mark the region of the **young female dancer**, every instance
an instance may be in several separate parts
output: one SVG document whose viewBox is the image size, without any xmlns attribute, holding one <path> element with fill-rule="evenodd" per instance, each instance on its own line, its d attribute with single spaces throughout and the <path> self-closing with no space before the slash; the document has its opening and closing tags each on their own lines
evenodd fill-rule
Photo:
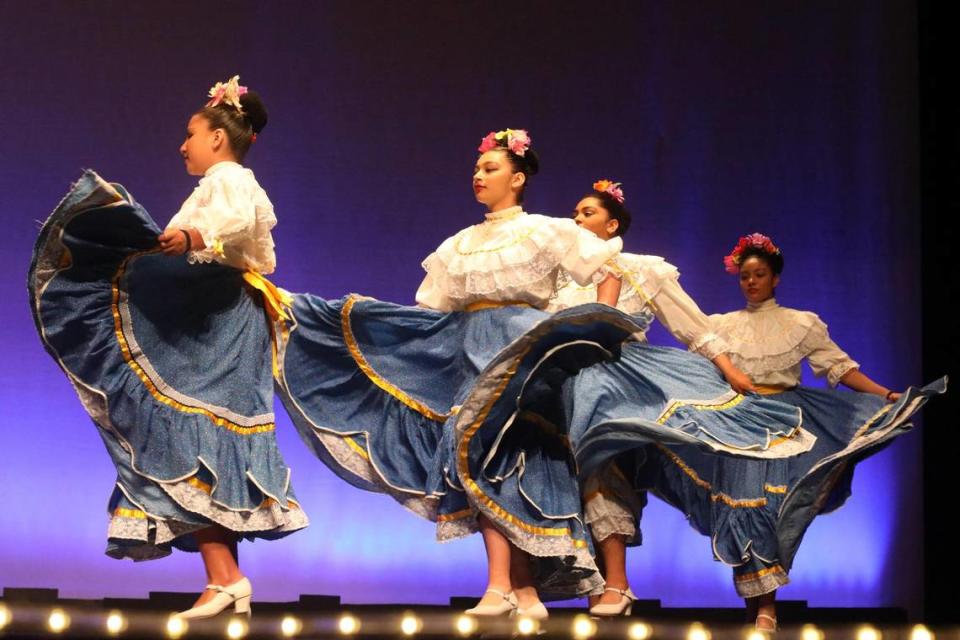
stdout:
<svg viewBox="0 0 960 640">
<path fill-rule="evenodd" d="M 208 585 L 184 619 L 209 617 L 232 605 L 237 612 L 250 614 L 251 584 L 238 567 L 236 542 L 242 538 L 279 538 L 307 525 L 307 519 L 293 496 L 288 471 L 273 438 L 271 336 L 276 326 L 279 297 L 262 275 L 275 269 L 275 255 L 270 230 L 276 223 L 272 205 L 250 171 L 239 164 L 268 120 L 261 99 L 238 84 L 237 76 L 210 89 L 210 101 L 190 118 L 181 151 L 188 173 L 204 177 L 163 232 L 123 188 L 106 182 L 91 170 L 84 174 L 45 223 L 36 246 L 29 276 L 32 309 L 42 341 L 67 375 L 98 428 L 119 473 L 111 500 L 108 555 L 143 560 L 169 555 L 172 547 L 201 552 Z"/>
</svg>

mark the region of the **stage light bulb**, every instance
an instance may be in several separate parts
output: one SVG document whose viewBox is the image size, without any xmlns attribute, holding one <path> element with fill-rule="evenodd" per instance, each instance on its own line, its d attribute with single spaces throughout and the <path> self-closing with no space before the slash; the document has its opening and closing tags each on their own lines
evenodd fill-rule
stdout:
<svg viewBox="0 0 960 640">
<path fill-rule="evenodd" d="M 814 625 L 810 624 L 805 624 L 801 630 L 801 640 L 824 640 L 824 633 Z"/>
<path fill-rule="evenodd" d="M 167 636 L 173 639 L 179 638 L 186 633 L 188 626 L 187 622 L 183 619 L 176 615 L 171 615 L 167 622 L 166 629 Z"/>
<path fill-rule="evenodd" d="M 408 613 L 403 616 L 400 623 L 401 632 L 406 636 L 412 636 L 419 632 L 422 628 L 422 622 L 413 614 Z"/>
<path fill-rule="evenodd" d="M 522 635 L 531 635 L 537 632 L 539 626 L 536 620 L 523 616 L 517 620 L 517 631 Z"/>
<path fill-rule="evenodd" d="M 49 630 L 54 633 L 60 633 L 66 630 L 70 625 L 70 618 L 62 609 L 54 609 L 50 614 L 47 621 L 47 625 Z"/>
<path fill-rule="evenodd" d="M 360 626 L 359 620 L 350 614 L 345 614 L 339 619 L 338 628 L 341 634 L 348 635 L 354 634 L 359 630 Z"/>
<path fill-rule="evenodd" d="M 228 624 L 226 630 L 227 637 L 233 640 L 237 640 L 246 636 L 248 630 L 248 626 L 246 622 L 238 618 L 233 618 Z"/>
<path fill-rule="evenodd" d="M 574 617 L 571 633 L 576 640 L 585 640 L 591 637 L 596 633 L 597 629 L 596 623 L 586 615 L 581 614 Z"/>
<path fill-rule="evenodd" d="M 869 625 L 866 625 L 857 630 L 856 640 L 881 640 L 881 633 L 875 628 Z"/>
<path fill-rule="evenodd" d="M 917 624 L 911 629 L 910 640 L 935 640 L 935 636 L 928 628 L 921 624 Z"/>
<path fill-rule="evenodd" d="M 765 634 L 761 631 L 755 629 L 750 631 L 747 635 L 746 640 L 766 640 Z"/>
<path fill-rule="evenodd" d="M 459 634 L 463 636 L 470 636 L 478 629 L 478 621 L 469 615 L 462 615 L 457 618 L 456 627 Z"/>
<path fill-rule="evenodd" d="M 690 627 L 687 634 L 687 640 L 710 640 L 711 636 L 710 632 L 701 624 L 695 621 Z"/>
<path fill-rule="evenodd" d="M 638 622 L 630 625 L 628 629 L 628 638 L 631 640 L 648 640 L 652 635 L 652 627 L 646 623 Z"/>
<path fill-rule="evenodd" d="M 292 616 L 285 616 L 281 622 L 281 634 L 285 637 L 293 637 L 300 633 L 302 629 L 302 624 L 299 619 Z"/>
<path fill-rule="evenodd" d="M 4 603 L 0 603 L 0 630 L 3 630 L 12 620 L 12 614 L 9 609 Z"/>
<path fill-rule="evenodd" d="M 117 635 L 123 632 L 127 626 L 127 621 L 121 613 L 117 611 L 112 611 L 106 619 L 105 624 L 107 632 L 111 635 Z"/>
</svg>

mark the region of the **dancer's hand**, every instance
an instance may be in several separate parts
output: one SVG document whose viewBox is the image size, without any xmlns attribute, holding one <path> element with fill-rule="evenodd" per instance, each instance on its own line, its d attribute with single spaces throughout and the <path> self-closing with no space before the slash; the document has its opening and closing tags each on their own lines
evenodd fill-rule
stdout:
<svg viewBox="0 0 960 640">
<path fill-rule="evenodd" d="M 744 373 L 735 367 L 730 370 L 723 372 L 725 378 L 732 388 L 738 393 L 743 394 L 749 392 L 755 392 L 756 389 L 751 379 Z"/>
<path fill-rule="evenodd" d="M 755 392 L 756 389 L 750 377 L 733 364 L 733 363 L 726 354 L 720 354 L 712 360 L 721 372 L 728 383 L 737 393 L 743 394 L 749 392 Z"/>
<path fill-rule="evenodd" d="M 178 256 L 186 253 L 190 246 L 190 241 L 187 235 L 189 231 L 179 229 L 175 228 L 171 228 L 164 231 L 158 238 L 161 249 L 164 254 L 170 256 Z"/>
</svg>

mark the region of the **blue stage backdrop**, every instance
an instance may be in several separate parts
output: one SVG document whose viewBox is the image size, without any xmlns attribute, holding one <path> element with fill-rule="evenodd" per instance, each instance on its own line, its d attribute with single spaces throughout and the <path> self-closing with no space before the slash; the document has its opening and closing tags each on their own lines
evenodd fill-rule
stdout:
<svg viewBox="0 0 960 640">
<path fill-rule="evenodd" d="M 758 230 L 773 235 L 788 263 L 777 298 L 782 304 L 818 311 L 837 341 L 877 380 L 896 388 L 919 382 L 919 299 L 915 23 L 912 2 L 889 0 L 854 2 L 459 2 L 0 2 L 0 167 L 2 346 L 0 381 L 4 425 L 0 431 L 0 587 L 58 587 L 70 597 L 142 596 L 149 590 L 197 591 L 204 583 L 199 557 L 186 554 L 136 566 L 103 556 L 107 498 L 115 475 L 100 441 L 65 377 L 42 349 L 30 317 L 23 283 L 37 228 L 84 167 L 125 185 L 163 225 L 195 186 L 177 153 L 189 114 L 203 103 L 208 86 L 235 73 L 264 97 L 271 119 L 247 160 L 277 207 L 278 285 L 334 298 L 352 291 L 409 304 L 422 274 L 419 262 L 445 237 L 483 217 L 469 187 L 476 146 L 488 130 L 529 128 L 543 164 L 528 193 L 528 210 L 565 216 L 596 178 L 622 180 L 636 223 L 626 242 L 629 251 L 663 255 L 680 267 L 685 287 L 709 313 L 732 310 L 743 304 L 736 283 L 720 263 L 739 235 Z M 302 593 L 342 594 L 346 602 L 443 602 L 451 595 L 479 595 L 486 581 L 480 538 L 438 545 L 432 528 L 385 497 L 358 491 L 339 481 L 306 452 L 278 405 L 279 435 L 299 497 L 312 518 L 312 527 L 280 542 L 242 546 L 242 563 L 263 599 L 291 599 Z M 905 606 L 917 612 L 922 596 L 922 545 L 918 435 L 912 434 L 859 468 L 850 504 L 813 524 L 782 597 L 840 606 Z M 735 605 L 729 569 L 712 560 L 710 544 L 673 511 L 657 502 L 645 516 L 645 546 L 630 553 L 630 574 L 636 594 L 672 605 Z"/>
</svg>

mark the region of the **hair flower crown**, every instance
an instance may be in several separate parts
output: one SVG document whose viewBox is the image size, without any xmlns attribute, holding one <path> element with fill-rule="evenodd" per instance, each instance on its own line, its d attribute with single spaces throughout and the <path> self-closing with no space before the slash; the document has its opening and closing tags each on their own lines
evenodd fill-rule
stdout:
<svg viewBox="0 0 960 640">
<path fill-rule="evenodd" d="M 625 197 L 621 187 L 622 183 L 610 181 L 604 178 L 593 183 L 592 187 L 594 191 L 601 193 L 605 193 L 609 195 L 622 205 L 625 201 Z"/>
<path fill-rule="evenodd" d="M 527 131 L 522 129 L 506 129 L 501 131 L 488 133 L 482 140 L 478 150 L 481 153 L 500 147 L 508 150 L 518 156 L 523 156 L 531 144 L 531 139 Z"/>
<path fill-rule="evenodd" d="M 742 263 L 742 255 L 745 250 L 751 247 L 759 249 L 770 255 L 778 255 L 781 253 L 779 248 L 775 246 L 769 237 L 760 233 L 754 233 L 747 236 L 741 237 L 731 253 L 723 258 L 725 268 L 728 273 L 735 274 L 739 273 L 739 268 Z"/>
<path fill-rule="evenodd" d="M 215 107 L 221 104 L 229 105 L 235 108 L 242 114 L 243 112 L 240 97 L 248 92 L 248 87 L 239 85 L 239 75 L 235 75 L 226 82 L 218 82 L 209 90 L 208 95 L 210 99 L 206 104 L 207 107 Z"/>
</svg>

